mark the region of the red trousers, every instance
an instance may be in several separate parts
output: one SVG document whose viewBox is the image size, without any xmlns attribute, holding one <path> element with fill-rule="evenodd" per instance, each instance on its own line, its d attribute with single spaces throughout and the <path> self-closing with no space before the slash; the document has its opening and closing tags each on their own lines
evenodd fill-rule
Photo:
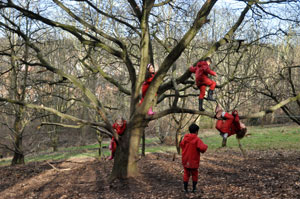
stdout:
<svg viewBox="0 0 300 199">
<path fill-rule="evenodd" d="M 204 99 L 206 87 L 209 86 L 210 86 L 210 90 L 214 90 L 216 86 L 216 82 L 208 78 L 203 79 L 198 85 L 197 85 L 200 91 L 199 98 L 200 99 Z"/>
<path fill-rule="evenodd" d="M 192 168 L 194 169 L 188 168 L 184 168 L 184 172 L 183 179 L 184 182 L 188 182 L 190 177 L 191 176 L 192 176 L 192 180 L 193 182 L 197 182 L 198 180 L 198 168 Z"/>
</svg>

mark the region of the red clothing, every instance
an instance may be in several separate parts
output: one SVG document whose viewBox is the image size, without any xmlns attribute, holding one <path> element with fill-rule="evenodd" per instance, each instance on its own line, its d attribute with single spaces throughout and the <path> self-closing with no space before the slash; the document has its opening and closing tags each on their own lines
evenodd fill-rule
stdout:
<svg viewBox="0 0 300 199">
<path fill-rule="evenodd" d="M 144 98 L 149 87 L 151 82 L 152 82 L 153 79 L 155 75 L 155 73 L 152 73 L 150 77 L 143 82 L 142 87 L 142 98 L 140 102 L 140 104 L 143 102 Z"/>
<path fill-rule="evenodd" d="M 216 82 L 208 78 L 208 74 L 215 76 L 217 74 L 213 70 L 212 71 L 206 61 L 199 61 L 194 68 L 194 66 L 191 66 L 189 69 L 190 72 L 195 73 L 196 80 L 196 84 L 200 91 L 199 99 L 203 99 L 205 95 L 205 92 L 206 86 L 210 86 L 210 90 L 214 90 L 216 86 Z"/>
<path fill-rule="evenodd" d="M 184 168 L 184 172 L 183 179 L 184 182 L 188 182 L 190 177 L 191 176 L 192 176 L 192 180 L 193 182 L 197 182 L 198 180 L 198 168 L 194 169 Z"/>
<path fill-rule="evenodd" d="M 229 136 L 236 134 L 238 131 L 242 130 L 241 129 L 239 121 L 239 117 L 237 113 L 237 111 L 234 117 L 232 114 L 226 113 L 225 112 L 224 119 L 226 120 L 218 120 L 216 124 L 216 129 L 219 130 L 220 133 L 228 133 L 228 137 Z"/>
<path fill-rule="evenodd" d="M 207 84 L 206 80 L 209 79 L 208 76 L 208 74 L 215 76 L 216 74 L 217 73 L 210 69 L 210 68 L 206 61 L 199 61 L 194 68 L 194 66 L 192 66 L 189 68 L 190 72 L 195 73 L 196 81 L 196 83 L 198 87 L 202 85 L 202 84 L 207 85 L 206 82 Z"/>
<path fill-rule="evenodd" d="M 199 98 L 200 99 L 204 99 L 205 94 L 206 86 L 210 86 L 210 90 L 214 90 L 216 86 L 216 82 L 207 78 L 205 81 L 206 85 L 204 84 L 199 87 L 198 87 L 200 91 Z"/>
<path fill-rule="evenodd" d="M 123 120 L 123 125 L 121 126 L 116 123 L 114 123 L 112 127 L 113 127 L 113 128 L 117 133 L 118 135 L 122 135 L 124 132 L 126 128 L 126 120 Z M 114 136 L 113 136 L 109 147 L 112 153 L 111 155 L 113 159 L 114 155 L 115 151 L 116 151 L 117 145 L 116 141 Z"/>
<path fill-rule="evenodd" d="M 118 135 L 122 135 L 124 132 L 126 128 L 126 120 L 123 120 L 123 124 L 124 125 L 120 126 L 116 123 L 114 123 L 112 127 L 114 128 L 112 129 L 115 129 Z"/>
<path fill-rule="evenodd" d="M 198 134 L 191 134 L 191 133 L 185 135 L 181 143 L 180 142 L 180 146 L 182 149 L 182 163 L 184 168 L 191 168 L 191 169 L 195 168 L 199 168 L 200 156 L 200 152 L 203 153 L 206 151 L 208 146 L 202 142 L 202 140 L 196 135 Z"/>
</svg>

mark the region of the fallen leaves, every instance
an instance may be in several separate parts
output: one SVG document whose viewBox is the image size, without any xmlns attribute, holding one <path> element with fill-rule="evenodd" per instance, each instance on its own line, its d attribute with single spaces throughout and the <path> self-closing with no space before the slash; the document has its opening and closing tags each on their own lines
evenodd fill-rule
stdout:
<svg viewBox="0 0 300 199">
<path fill-rule="evenodd" d="M 300 155 L 299 151 L 247 151 L 248 158 L 245 160 L 239 151 L 235 151 L 228 149 L 216 151 L 210 151 L 204 154 L 201 158 L 199 173 L 199 182 L 197 186 L 197 192 L 186 194 L 183 192 L 182 169 L 180 156 L 173 161 L 173 154 L 148 154 L 138 162 L 141 173 L 140 177 L 132 179 L 117 180 L 112 184 L 108 184 L 107 180 L 112 167 L 112 161 L 103 161 L 88 159 L 78 159 L 70 161 L 33 163 L 21 166 L 9 167 L 0 167 L 1 176 L 0 185 L 0 194 L 2 198 L 24 198 L 53 199 L 62 198 L 84 199 L 101 198 L 105 199 L 116 198 L 179 198 L 228 199 L 241 198 L 260 199 L 264 198 L 268 199 L 273 198 L 300 198 L 300 163 L 299 159 Z M 57 172 L 56 170 L 70 169 L 72 169 L 65 172 Z M 191 180 L 188 187 L 191 191 Z M 15 193 L 11 196 L 7 193 Z"/>
</svg>

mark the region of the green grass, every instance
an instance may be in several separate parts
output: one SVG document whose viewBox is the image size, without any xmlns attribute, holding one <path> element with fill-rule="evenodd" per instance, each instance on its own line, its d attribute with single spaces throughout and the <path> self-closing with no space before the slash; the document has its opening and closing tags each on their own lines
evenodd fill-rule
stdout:
<svg viewBox="0 0 300 199">
<path fill-rule="evenodd" d="M 245 137 L 241 140 L 241 144 L 245 150 L 271 150 L 275 149 L 294 150 L 300 150 L 300 128 L 297 126 L 288 126 L 284 127 L 252 127 L 248 129 L 249 136 Z M 77 147 L 59 148 L 57 152 L 44 151 L 36 155 L 29 155 L 25 157 L 26 163 L 31 162 L 35 162 L 49 160 L 60 160 L 67 159 L 73 157 L 97 157 L 98 151 L 98 144 L 92 144 L 94 145 L 89 145 Z M 158 145 L 160 144 L 158 137 L 146 138 L 146 144 L 151 146 L 146 146 L 146 152 L 176 152 L 175 146 Z M 208 150 L 214 150 L 220 147 L 222 139 L 217 132 L 213 135 L 205 136 L 200 136 L 205 144 L 207 144 L 209 148 Z M 238 149 L 238 143 L 235 136 L 231 136 L 227 142 L 227 148 Z M 102 144 L 107 147 L 101 151 L 104 156 L 109 156 L 110 152 L 108 148 L 108 143 L 107 141 Z M 10 159 L 4 159 L 0 161 L 0 165 L 9 165 L 11 161 Z"/>
<path fill-rule="evenodd" d="M 272 127 L 268 128 L 254 127 L 248 129 L 249 136 L 245 137 L 240 141 L 244 149 L 251 150 L 262 150 L 279 149 L 283 149 L 300 150 L 300 128 L 296 126 L 288 126 L 286 127 Z M 220 147 L 222 140 L 221 136 L 216 136 L 203 137 L 203 141 L 209 146 L 209 149 L 215 149 Z M 234 135 L 228 138 L 227 145 L 228 148 L 238 148 L 238 143 Z"/>
</svg>

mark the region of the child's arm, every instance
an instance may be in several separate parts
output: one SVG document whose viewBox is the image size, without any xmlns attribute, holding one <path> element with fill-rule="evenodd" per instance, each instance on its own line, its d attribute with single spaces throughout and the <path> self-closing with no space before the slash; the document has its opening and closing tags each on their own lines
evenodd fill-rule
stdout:
<svg viewBox="0 0 300 199">
<path fill-rule="evenodd" d="M 126 120 L 123 120 L 123 124 L 120 130 L 120 134 L 121 136 L 124 132 L 126 128 Z"/>
<path fill-rule="evenodd" d="M 152 74 L 151 77 L 150 77 L 144 81 L 149 84 L 150 84 L 154 77 L 156 73 L 154 74 Z"/>
<path fill-rule="evenodd" d="M 207 145 L 203 143 L 203 141 L 199 138 L 197 145 L 197 149 L 202 153 L 206 152 L 206 151 L 208 147 Z"/>
<path fill-rule="evenodd" d="M 115 131 L 117 128 L 117 123 L 114 123 L 112 127 Z"/>
<path fill-rule="evenodd" d="M 212 71 L 208 65 L 207 66 L 205 70 L 208 74 L 215 76 L 217 75 L 215 71 L 214 73 L 213 69 Z"/>
<path fill-rule="evenodd" d="M 191 66 L 189 69 L 189 70 L 191 73 L 195 73 L 196 72 L 196 68 L 198 67 Z"/>
<path fill-rule="evenodd" d="M 237 111 L 235 109 L 232 113 L 233 117 L 234 115 L 234 120 L 235 122 L 239 122 L 239 116 Z"/>
</svg>

